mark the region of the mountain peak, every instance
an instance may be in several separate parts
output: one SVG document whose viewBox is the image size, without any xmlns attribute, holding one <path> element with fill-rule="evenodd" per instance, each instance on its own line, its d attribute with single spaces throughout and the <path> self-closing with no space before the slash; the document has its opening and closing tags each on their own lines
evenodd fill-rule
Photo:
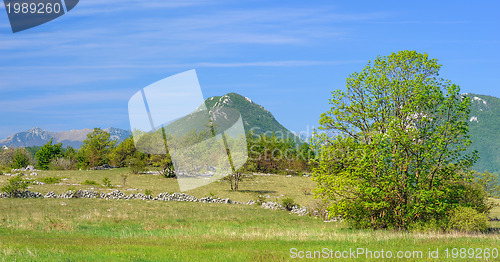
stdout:
<svg viewBox="0 0 500 262">
<path fill-rule="evenodd" d="M 258 135 L 263 134 L 271 134 L 273 131 L 278 136 L 285 138 L 289 138 L 300 144 L 304 142 L 301 139 L 291 132 L 278 122 L 270 112 L 262 106 L 254 102 L 249 98 L 233 92 L 222 96 L 216 96 L 208 98 L 205 102 L 207 108 L 210 112 L 214 112 L 223 107 L 233 108 L 238 110 L 240 112 L 246 132 L 252 132 Z"/>
<path fill-rule="evenodd" d="M 46 132 L 48 132 L 38 127 L 35 127 L 27 131 L 28 133 L 35 134 L 40 134 Z"/>
</svg>

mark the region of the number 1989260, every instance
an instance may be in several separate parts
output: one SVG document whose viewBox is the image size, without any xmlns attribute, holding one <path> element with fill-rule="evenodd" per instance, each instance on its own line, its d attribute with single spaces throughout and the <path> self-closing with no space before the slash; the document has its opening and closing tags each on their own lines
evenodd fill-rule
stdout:
<svg viewBox="0 0 500 262">
<path fill-rule="evenodd" d="M 65 11 L 62 10 L 61 4 L 57 3 L 51 4 L 53 3 L 16 3 L 12 4 L 7 2 L 6 7 L 8 13 L 23 14 L 50 14 L 54 13 L 57 14 Z"/>
</svg>

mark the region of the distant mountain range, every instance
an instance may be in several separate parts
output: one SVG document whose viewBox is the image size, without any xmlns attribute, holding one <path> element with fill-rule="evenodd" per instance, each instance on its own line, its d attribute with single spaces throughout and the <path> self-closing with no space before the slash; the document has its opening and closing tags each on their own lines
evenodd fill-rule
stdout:
<svg viewBox="0 0 500 262">
<path fill-rule="evenodd" d="M 216 111 L 222 108 L 233 108 L 240 112 L 246 133 L 253 129 L 255 134 L 260 134 L 268 132 L 274 132 L 279 136 L 293 139 L 297 143 L 303 143 L 303 141 L 296 136 L 277 121 L 271 113 L 262 106 L 255 103 L 250 99 L 235 93 L 230 93 L 223 96 L 216 96 L 209 98 L 205 101 L 205 105 L 208 111 Z M 69 146 L 79 148 L 88 134 L 93 131 L 90 129 L 85 129 L 56 132 L 52 132 L 36 127 L 29 130 L 13 134 L 6 138 L 0 141 L 0 147 L 4 146 L 11 147 L 18 147 L 41 146 L 47 143 L 52 137 L 54 143 L 62 143 L 64 147 Z M 181 119 L 171 124 L 171 128 L 173 129 L 190 131 L 197 128 L 193 123 L 201 123 L 201 121 L 184 121 Z M 122 141 L 131 135 L 130 131 L 112 127 L 104 130 L 110 133 L 112 139 Z"/>
<path fill-rule="evenodd" d="M 93 129 L 85 129 L 55 132 L 47 131 L 37 127 L 36 127 L 29 130 L 13 134 L 2 140 L 0 140 L 0 146 L 15 147 L 20 147 L 41 146 L 53 139 L 53 143 L 62 143 L 64 147 L 71 146 L 78 149 L 83 143 L 89 133 L 93 132 Z M 111 134 L 110 135 L 111 139 L 121 142 L 131 135 L 130 131 L 112 127 L 103 130 Z"/>
</svg>

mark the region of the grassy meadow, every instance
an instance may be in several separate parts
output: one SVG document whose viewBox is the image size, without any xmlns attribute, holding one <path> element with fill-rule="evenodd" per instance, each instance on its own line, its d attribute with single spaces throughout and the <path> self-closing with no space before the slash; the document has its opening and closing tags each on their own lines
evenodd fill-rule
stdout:
<svg viewBox="0 0 500 262">
<path fill-rule="evenodd" d="M 445 249 L 460 248 L 500 248 L 500 237 L 499 233 L 479 234 L 445 233 L 410 233 L 389 231 L 351 230 L 341 222 L 324 222 L 318 218 L 307 216 L 298 216 L 285 211 L 264 209 L 258 206 L 131 200 L 73 199 L 0 199 L 0 261 L 285 261 L 294 260 L 292 251 L 321 251 L 325 248 L 337 251 L 361 248 L 373 251 L 390 251 L 395 255 L 397 251 L 422 251 L 422 258 L 408 258 L 407 261 L 428 261 L 428 251 L 439 249 L 439 261 L 470 261 L 470 258 L 446 258 Z M 33 185 L 30 190 L 45 193 L 51 191 L 61 193 L 71 189 L 91 189 L 106 192 L 118 189 L 128 194 L 151 190 L 153 195 L 163 192 L 179 192 L 176 180 L 154 175 L 128 175 L 124 186 L 123 175 L 130 172 L 126 169 L 97 171 L 40 171 L 35 178 L 52 177 L 68 178 L 59 184 Z M 231 192 L 227 183 L 215 183 L 186 192 L 199 198 L 210 195 L 240 201 L 255 200 L 258 195 L 265 195 L 267 201 L 276 201 L 289 196 L 302 206 L 315 206 L 312 190 L 315 184 L 307 177 L 288 177 L 275 175 L 269 176 L 257 175 L 241 184 L 239 192 Z M 102 185 L 103 178 L 108 176 L 114 188 L 92 185 L 81 185 L 86 180 L 93 180 Z M 500 217 L 500 207 L 495 207 L 490 216 Z M 4 185 L 10 176 L 0 176 L 0 185 Z M 475 260 L 490 261 L 499 261 L 490 257 Z M 367 260 L 364 255 L 359 255 L 356 260 Z M 496 223 L 491 226 L 499 228 L 500 224 Z M 394 257 L 388 261 L 400 260 Z"/>
</svg>

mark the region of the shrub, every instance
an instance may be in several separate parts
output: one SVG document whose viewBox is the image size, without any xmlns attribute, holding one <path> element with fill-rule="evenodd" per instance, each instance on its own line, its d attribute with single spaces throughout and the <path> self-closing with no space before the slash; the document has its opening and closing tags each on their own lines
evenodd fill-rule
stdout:
<svg viewBox="0 0 500 262">
<path fill-rule="evenodd" d="M 22 175 L 18 175 L 8 180 L 8 184 L 0 189 L 5 193 L 14 194 L 19 193 L 25 190 L 32 182 L 29 180 L 25 179 Z"/>
<path fill-rule="evenodd" d="M 144 160 L 139 158 L 134 157 L 130 157 L 128 161 L 128 166 L 129 166 L 132 173 L 137 174 L 144 171 L 146 166 L 146 164 Z"/>
<path fill-rule="evenodd" d="M 61 178 L 57 177 L 47 177 L 40 179 L 39 182 L 42 182 L 46 184 L 54 184 L 59 183 L 61 182 Z"/>
<path fill-rule="evenodd" d="M 173 166 L 168 166 L 162 170 L 162 175 L 166 178 L 176 178 L 176 174 L 173 168 Z"/>
<path fill-rule="evenodd" d="M 149 195 L 148 196 L 152 195 L 152 191 L 149 189 L 145 189 L 145 195 Z"/>
<path fill-rule="evenodd" d="M 67 158 L 59 157 L 58 158 L 52 159 L 49 165 L 49 169 L 54 170 L 71 170 L 75 168 L 75 161 L 72 160 Z"/>
<path fill-rule="evenodd" d="M 266 202 L 266 200 L 265 196 L 261 195 L 258 195 L 256 198 L 256 203 L 260 205 L 261 205 Z"/>
<path fill-rule="evenodd" d="M 15 169 L 18 169 L 23 168 L 29 165 L 30 165 L 30 158 L 28 153 L 25 149 L 19 148 L 17 148 L 12 158 L 11 167 Z"/>
<path fill-rule="evenodd" d="M 480 213 L 474 209 L 470 207 L 458 207 L 450 212 L 449 222 L 448 225 L 448 229 L 455 230 L 463 232 L 483 232 L 487 230 L 489 222 L 486 214 Z"/>
<path fill-rule="evenodd" d="M 282 206 L 285 207 L 286 210 L 291 211 L 294 206 L 298 206 L 298 204 L 296 204 L 292 198 L 288 197 L 283 199 L 282 200 Z"/>
<path fill-rule="evenodd" d="M 308 206 L 307 210 L 309 210 L 309 214 L 310 216 L 319 217 L 323 219 L 323 220 L 327 220 L 330 219 L 329 214 L 329 212 L 327 211 L 329 204 L 328 202 L 321 200 L 317 200 Z"/>
<path fill-rule="evenodd" d="M 103 185 L 107 187 L 110 187 L 111 189 L 112 185 L 110 179 L 108 177 L 104 177 L 102 181 Z"/>
<path fill-rule="evenodd" d="M 96 181 L 92 180 L 86 180 L 81 184 L 84 185 L 99 185 Z"/>
</svg>

